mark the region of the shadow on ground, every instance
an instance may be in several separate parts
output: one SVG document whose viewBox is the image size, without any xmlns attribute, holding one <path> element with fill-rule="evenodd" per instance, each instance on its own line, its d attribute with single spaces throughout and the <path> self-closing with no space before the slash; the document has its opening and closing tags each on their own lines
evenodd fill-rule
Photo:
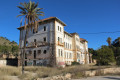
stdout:
<svg viewBox="0 0 120 80">
<path fill-rule="evenodd" d="M 120 80 L 120 78 L 112 77 L 102 77 L 105 78 L 115 80 Z"/>
</svg>

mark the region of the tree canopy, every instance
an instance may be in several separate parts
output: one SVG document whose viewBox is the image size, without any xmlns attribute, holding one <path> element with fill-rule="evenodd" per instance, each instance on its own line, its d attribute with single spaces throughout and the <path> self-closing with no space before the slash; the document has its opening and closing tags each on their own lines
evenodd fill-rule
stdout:
<svg viewBox="0 0 120 80">
<path fill-rule="evenodd" d="M 89 52 L 93 54 L 92 58 L 93 57 L 94 60 L 95 58 L 97 60 L 97 64 L 104 65 L 108 65 L 110 62 L 115 61 L 116 61 L 116 64 L 119 65 L 120 65 L 120 37 L 119 37 L 112 42 L 111 43 L 111 39 L 112 38 L 108 37 L 107 42 L 109 45 L 108 46 L 104 45 L 100 46 L 102 47 L 100 48 L 96 50 L 95 50 L 91 48 L 89 48 Z"/>
<path fill-rule="evenodd" d="M 6 37 L 4 38 L 5 37 L 0 37 L 0 42 L 2 39 L 2 42 L 0 44 L 0 55 L 3 54 L 8 54 L 6 55 L 13 54 L 15 56 L 19 55 L 18 54 L 19 48 L 16 42 L 14 41 L 9 41 Z"/>
<path fill-rule="evenodd" d="M 97 61 L 97 64 L 100 65 L 108 65 L 109 63 L 114 61 L 114 54 L 112 50 L 112 49 L 107 46 L 102 46 L 101 48 L 97 50 L 97 59 L 96 57 Z"/>
</svg>

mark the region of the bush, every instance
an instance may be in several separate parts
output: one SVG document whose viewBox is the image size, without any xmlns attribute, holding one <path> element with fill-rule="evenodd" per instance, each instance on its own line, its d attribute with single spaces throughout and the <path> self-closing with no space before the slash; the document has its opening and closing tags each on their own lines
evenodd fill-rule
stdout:
<svg viewBox="0 0 120 80">
<path fill-rule="evenodd" d="M 114 62 L 114 54 L 112 50 L 112 49 L 107 46 L 102 46 L 101 48 L 97 50 L 97 56 L 96 61 L 97 59 L 97 65 L 108 65 L 112 62 Z"/>
<path fill-rule="evenodd" d="M 75 72 L 73 76 L 72 74 L 72 78 L 77 79 L 78 79 L 85 76 L 83 72 L 76 72 L 76 74 Z"/>
<path fill-rule="evenodd" d="M 13 76 L 17 76 L 21 74 L 21 72 L 20 68 L 7 66 L 5 67 L 1 67 L 0 70 L 0 75 L 6 75 Z"/>
<path fill-rule="evenodd" d="M 120 66 L 120 58 L 119 56 L 116 60 L 116 65 Z"/>
<path fill-rule="evenodd" d="M 75 61 L 71 63 L 73 64 L 71 65 L 80 65 L 80 63 Z"/>
</svg>

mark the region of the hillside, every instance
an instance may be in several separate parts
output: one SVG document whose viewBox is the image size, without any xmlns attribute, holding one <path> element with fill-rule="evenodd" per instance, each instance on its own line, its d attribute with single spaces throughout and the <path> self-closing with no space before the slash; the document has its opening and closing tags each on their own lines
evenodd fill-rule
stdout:
<svg viewBox="0 0 120 80">
<path fill-rule="evenodd" d="M 15 41 L 10 41 L 5 37 L 0 37 L 0 45 L 13 46 L 11 45 L 15 46 L 19 46 L 18 45 Z"/>
<path fill-rule="evenodd" d="M 9 55 L 12 54 L 12 55 L 17 56 L 18 54 L 19 48 L 18 44 L 14 41 L 11 41 L 9 40 L 5 37 L 0 37 L 0 55 L 5 54 Z"/>
</svg>

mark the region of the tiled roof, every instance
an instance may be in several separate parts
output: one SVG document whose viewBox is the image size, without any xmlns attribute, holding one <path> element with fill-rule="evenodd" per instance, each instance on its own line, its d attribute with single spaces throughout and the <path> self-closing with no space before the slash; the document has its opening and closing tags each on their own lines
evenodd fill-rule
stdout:
<svg viewBox="0 0 120 80">
<path fill-rule="evenodd" d="M 69 33 L 65 31 L 63 32 L 65 33 L 72 37 L 73 36 Z"/>
<path fill-rule="evenodd" d="M 80 41 L 85 42 L 86 41 L 87 43 L 87 40 L 82 38 L 80 38 Z"/>
<path fill-rule="evenodd" d="M 74 34 L 78 35 L 79 35 L 79 34 L 75 32 L 76 33 L 69 33 L 72 35 L 76 35 Z"/>
<path fill-rule="evenodd" d="M 48 17 L 50 18 L 46 18 L 38 21 L 39 22 L 43 22 L 55 19 L 56 20 L 62 24 L 64 26 L 66 26 L 66 24 L 56 17 Z M 20 29 L 19 30 L 24 28 L 24 26 L 22 26 L 16 29 Z"/>
</svg>

